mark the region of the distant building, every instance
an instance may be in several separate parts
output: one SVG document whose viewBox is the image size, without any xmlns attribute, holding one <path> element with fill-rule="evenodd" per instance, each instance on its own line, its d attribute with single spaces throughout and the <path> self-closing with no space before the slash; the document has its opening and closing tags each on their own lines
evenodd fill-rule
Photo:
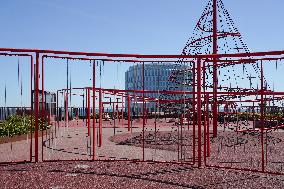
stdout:
<svg viewBox="0 0 284 189">
<path fill-rule="evenodd" d="M 55 115 L 56 111 L 56 94 L 54 92 L 44 91 L 44 102 L 45 110 L 49 112 L 50 113 L 52 114 L 50 115 Z M 42 110 L 42 92 L 40 89 L 38 94 L 39 102 L 39 110 Z M 32 97 L 34 97 L 34 89 L 32 92 Z M 33 101 L 33 105 L 34 103 L 34 98 L 32 99 Z"/>
<path fill-rule="evenodd" d="M 180 65 L 174 64 L 169 64 L 154 63 L 150 64 L 144 64 L 144 87 L 145 91 L 191 91 L 192 87 L 188 85 L 183 85 L 181 80 L 187 80 L 192 79 L 191 73 L 187 66 Z M 135 65 L 130 67 L 125 73 L 125 90 L 143 90 L 143 77 L 142 64 L 138 64 L 140 65 Z M 132 112 L 138 112 L 140 115 L 142 112 L 142 103 L 136 102 L 132 102 L 131 105 Z M 158 93 L 145 93 L 145 97 L 150 98 L 165 99 L 165 95 L 160 94 Z M 156 106 L 154 102 L 147 102 L 146 107 L 148 112 L 156 112 Z M 167 99 L 179 99 L 182 95 L 175 95 L 167 97 Z M 183 72 L 187 74 L 176 74 L 179 70 L 186 70 Z M 142 96 L 142 94 L 136 94 L 136 96 Z M 175 77 L 170 77 L 174 75 L 175 73 Z M 130 95 L 134 95 L 131 92 Z M 169 78 L 174 78 L 172 80 Z"/>
</svg>

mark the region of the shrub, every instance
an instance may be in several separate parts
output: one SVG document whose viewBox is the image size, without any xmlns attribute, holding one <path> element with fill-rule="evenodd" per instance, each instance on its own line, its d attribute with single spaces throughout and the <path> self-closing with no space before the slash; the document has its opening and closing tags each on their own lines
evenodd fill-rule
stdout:
<svg viewBox="0 0 284 189">
<path fill-rule="evenodd" d="M 0 135 L 1 137 L 8 136 L 12 136 L 30 133 L 31 129 L 32 129 L 33 132 L 35 129 L 35 119 L 33 116 L 27 115 L 22 116 L 20 115 L 11 115 L 7 120 L 0 122 Z M 39 119 L 39 130 L 44 130 L 48 129 L 48 125 L 46 121 L 43 121 L 43 119 Z"/>
</svg>

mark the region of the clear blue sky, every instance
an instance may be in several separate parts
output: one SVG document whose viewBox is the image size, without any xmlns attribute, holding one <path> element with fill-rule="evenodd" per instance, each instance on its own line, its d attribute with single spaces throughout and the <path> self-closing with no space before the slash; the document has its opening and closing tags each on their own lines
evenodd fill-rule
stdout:
<svg viewBox="0 0 284 189">
<path fill-rule="evenodd" d="M 208 0 L 80 0 L 1 0 L 0 12 L 1 24 L 0 36 L 1 40 L 1 47 L 26 48 L 51 49 L 62 50 L 119 53 L 162 54 L 180 54 L 182 49 L 190 35 Z M 284 30 L 283 21 L 284 15 L 283 10 L 284 4 L 284 0 L 223 0 L 225 5 L 248 46 L 253 51 L 284 50 Z M 2 77 L 7 77 L 8 67 L 5 60 L 0 60 L 0 63 L 4 66 L 2 70 Z M 0 82 L 1 99 L 3 99 L 3 91 L 4 81 Z M 123 81 L 119 81 L 117 86 L 123 86 Z M 75 79 L 81 77 L 81 73 L 75 77 Z M 82 70 L 88 70 L 87 65 Z M 16 65 L 14 66 L 11 70 L 15 71 Z M 17 85 L 16 78 L 13 83 Z M 62 86 L 66 83 L 62 80 Z M 11 87 L 10 92 L 15 90 Z M 15 65 L 17 60 L 13 59 Z M 50 80 L 54 81 L 54 77 Z M 88 79 L 88 73 L 86 77 Z"/>
<path fill-rule="evenodd" d="M 1 23 L 1 27 L 0 34 L 2 47 L 36 48 L 47 49 L 60 49 L 78 51 L 92 51 L 122 53 L 162 53 L 164 54 L 175 53 L 179 54 L 188 37 L 191 33 L 208 0 L 95 0 L 7 0 L 2 0 L 0 9 Z M 226 6 L 245 40 L 253 51 L 269 50 L 282 48 L 283 36 L 284 31 L 283 22 L 284 15 L 283 10 L 284 4 L 284 0 L 222 0 Z"/>
</svg>

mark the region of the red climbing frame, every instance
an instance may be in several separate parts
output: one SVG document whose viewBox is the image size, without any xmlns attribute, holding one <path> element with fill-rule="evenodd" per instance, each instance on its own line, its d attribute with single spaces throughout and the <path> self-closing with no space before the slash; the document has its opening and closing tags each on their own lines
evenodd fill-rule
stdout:
<svg viewBox="0 0 284 189">
<path fill-rule="evenodd" d="M 268 90 L 265 86 L 265 81 L 263 64 L 268 64 L 272 61 L 278 61 L 283 59 L 284 51 L 259 52 L 253 53 L 225 54 L 199 55 L 149 55 L 127 54 L 118 54 L 96 53 L 59 51 L 47 50 L 0 48 L 1 55 L 16 56 L 27 56 L 31 57 L 31 69 L 35 76 L 34 90 L 35 92 L 33 113 L 35 117 L 35 143 L 31 139 L 30 157 L 29 161 L 39 162 L 43 160 L 44 153 L 40 155 L 39 140 L 39 118 L 46 115 L 43 108 L 40 114 L 39 105 L 39 91 L 44 92 L 44 58 L 62 58 L 88 60 L 94 61 L 97 60 L 102 60 L 106 62 L 113 62 L 118 61 L 130 63 L 159 62 L 175 62 L 176 59 L 186 59 L 194 63 L 192 68 L 193 72 L 193 87 L 192 91 L 161 91 L 161 93 L 176 94 L 192 94 L 192 98 L 180 100 L 186 102 L 192 101 L 193 106 L 189 113 L 197 112 L 196 127 L 191 128 L 197 130 L 197 135 L 194 134 L 192 142 L 193 146 L 192 152 L 193 156 L 192 160 L 185 162 L 194 164 L 196 163 L 195 154 L 197 157 L 197 165 L 239 170 L 248 171 L 264 172 L 274 174 L 283 174 L 282 171 L 275 170 L 271 171 L 269 167 L 269 159 L 271 159 L 267 150 L 267 133 L 283 127 L 282 123 L 268 129 L 265 125 L 267 121 L 265 114 L 266 114 L 265 103 L 269 101 L 265 96 L 274 96 L 274 99 L 283 99 L 284 93 L 280 91 Z M 236 134 L 244 132 L 251 133 L 259 132 L 261 154 L 261 159 L 259 168 L 251 168 L 248 166 L 225 166 L 221 163 L 210 164 L 210 158 L 214 158 L 214 150 L 212 140 L 219 136 L 214 134 L 214 120 L 209 109 L 211 108 L 214 115 L 215 98 L 240 96 L 241 95 L 250 96 L 255 99 L 239 101 L 235 99 L 226 101 L 217 101 L 217 105 L 242 102 L 251 103 L 260 102 L 258 107 L 260 111 L 260 129 L 242 129 L 231 132 Z M 151 100 L 155 101 L 157 99 L 146 99 L 144 93 L 156 93 L 157 91 L 136 90 L 128 91 L 121 89 L 112 89 L 96 88 L 94 78 L 91 86 L 83 87 L 87 92 L 87 106 L 88 112 L 87 123 L 89 134 L 91 133 L 91 122 L 93 127 L 92 132 L 93 138 L 90 144 L 93 152 L 97 151 L 97 146 L 104 146 L 102 138 L 103 93 L 120 94 L 126 99 L 123 103 L 129 103 L 132 97 L 128 94 L 129 92 L 142 94 L 139 100 L 143 103 L 142 128 L 143 147 L 142 145 L 143 154 L 141 159 L 136 161 L 146 161 L 144 151 L 147 147 L 145 145 L 145 128 L 147 117 L 145 106 L 145 100 Z M 257 64 L 261 64 L 260 88 L 252 90 L 248 89 L 224 91 L 223 89 L 230 86 L 222 86 L 216 90 L 207 90 L 205 84 L 206 78 L 204 72 L 212 66 L 216 67 L 217 70 L 225 65 L 250 64 Z M 91 110 L 90 112 L 91 102 L 93 102 L 93 107 L 97 107 L 96 102 L 99 102 L 99 116 L 98 127 L 95 121 L 90 122 Z M 129 115 L 128 118 L 126 130 L 131 131 L 131 121 Z M 93 153 L 89 160 L 95 160 L 100 159 Z M 164 103 L 174 102 L 181 103 L 177 100 L 171 101 L 164 100 Z M 95 65 L 93 67 L 93 78 L 96 77 Z M 35 71 L 33 64 L 33 58 L 36 58 L 35 67 Z M 215 65 L 209 64 L 212 61 L 217 63 Z M 33 73 L 31 76 L 31 83 L 33 83 Z M 39 78 L 40 68 L 41 63 L 41 77 Z M 96 138 L 97 134 L 97 127 L 99 132 L 98 138 Z M 256 99 L 257 94 L 261 99 Z M 42 83 L 40 90 L 40 78 Z M 242 112 L 235 111 L 233 114 Z M 194 145 L 197 145 L 197 152 Z M 159 100 L 163 103 L 163 98 Z M 53 126 L 58 127 L 58 123 Z M 34 160 L 32 155 L 34 150 Z M 179 163 L 184 162 L 180 159 Z M 66 91 L 71 89 L 62 89 Z M 131 109 L 129 107 L 128 115 Z M 117 115 L 121 114 L 117 111 Z M 172 161 L 173 163 L 178 161 Z"/>
</svg>

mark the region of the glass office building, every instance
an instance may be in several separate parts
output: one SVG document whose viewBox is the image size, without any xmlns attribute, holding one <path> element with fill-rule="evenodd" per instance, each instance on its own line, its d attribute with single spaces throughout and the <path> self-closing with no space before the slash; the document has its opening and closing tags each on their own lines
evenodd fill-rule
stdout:
<svg viewBox="0 0 284 189">
<path fill-rule="evenodd" d="M 161 91 L 191 91 L 192 87 L 190 86 L 192 78 L 191 71 L 188 66 L 183 65 L 179 64 L 161 63 L 144 64 L 144 65 L 144 87 L 145 91 L 158 91 L 155 93 L 144 93 L 145 97 L 153 99 L 155 98 L 172 100 L 176 99 L 180 99 L 182 95 L 165 95 L 158 93 Z M 125 75 L 125 90 L 143 90 L 143 64 L 132 65 L 126 72 Z M 138 100 L 135 102 L 132 101 L 131 106 L 133 112 L 135 107 L 137 112 L 140 114 L 142 109 L 142 103 Z M 156 102 L 146 102 L 146 107 L 148 112 L 156 112 Z M 135 93 L 136 97 L 138 98 L 143 95 L 139 93 Z M 130 95 L 134 95 L 134 93 L 130 93 Z M 189 95 L 186 96 L 189 97 Z"/>
</svg>

